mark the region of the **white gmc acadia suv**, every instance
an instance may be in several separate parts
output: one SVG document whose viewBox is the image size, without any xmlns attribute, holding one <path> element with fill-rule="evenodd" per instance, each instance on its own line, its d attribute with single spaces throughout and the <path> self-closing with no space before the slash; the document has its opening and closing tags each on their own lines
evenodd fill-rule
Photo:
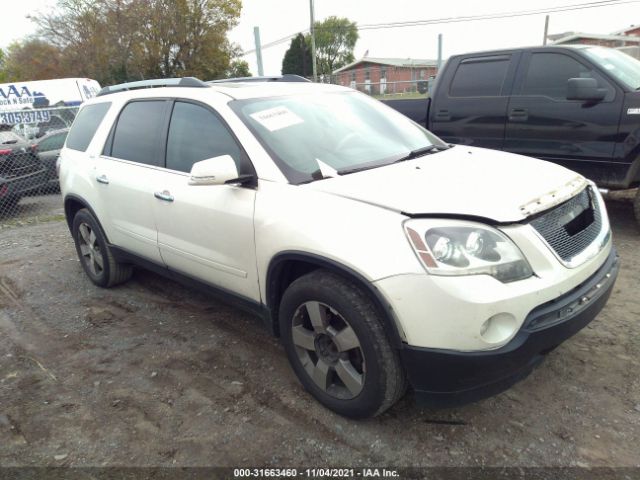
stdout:
<svg viewBox="0 0 640 480">
<path fill-rule="evenodd" d="M 66 216 L 84 270 L 94 284 L 107 288 L 128 280 L 135 264 L 221 295 L 260 315 L 270 331 L 281 338 L 294 371 L 306 389 L 323 405 L 347 417 L 378 415 L 399 400 L 410 383 L 418 399 L 433 405 L 459 404 L 497 393 L 527 375 L 544 355 L 589 323 L 605 305 L 617 277 L 618 263 L 603 200 L 592 182 L 558 165 L 508 153 L 447 144 L 402 115 L 363 94 L 339 86 L 283 81 L 208 83 L 188 78 L 131 83 L 107 88 L 82 107 L 69 133 L 59 166 Z"/>
</svg>

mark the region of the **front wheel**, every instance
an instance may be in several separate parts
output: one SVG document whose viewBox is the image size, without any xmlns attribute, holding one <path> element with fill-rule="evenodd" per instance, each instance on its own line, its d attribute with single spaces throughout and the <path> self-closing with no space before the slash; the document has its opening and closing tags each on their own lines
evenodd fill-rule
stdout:
<svg viewBox="0 0 640 480">
<path fill-rule="evenodd" d="M 397 351 L 392 348 L 384 330 L 380 313 L 365 293 L 354 283 L 329 271 L 317 270 L 295 280 L 285 292 L 280 307 L 280 331 L 287 355 L 294 371 L 305 388 L 321 403 L 335 412 L 348 417 L 361 418 L 378 415 L 393 405 L 406 391 L 406 379 Z"/>
</svg>

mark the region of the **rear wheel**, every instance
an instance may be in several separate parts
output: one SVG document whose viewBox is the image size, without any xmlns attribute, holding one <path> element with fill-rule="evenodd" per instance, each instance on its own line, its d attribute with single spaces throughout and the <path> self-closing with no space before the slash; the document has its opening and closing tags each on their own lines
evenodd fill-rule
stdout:
<svg viewBox="0 0 640 480">
<path fill-rule="evenodd" d="M 99 224 L 92 214 L 86 209 L 81 209 L 75 214 L 72 230 L 78 256 L 85 272 L 93 283 L 101 287 L 110 287 L 124 282 L 132 276 L 132 266 L 117 262 L 109 248 L 106 238 Z"/>
<path fill-rule="evenodd" d="M 382 319 L 378 310 L 365 293 L 354 283 L 328 271 L 316 270 L 294 281 L 285 292 L 280 307 L 280 331 L 289 360 L 296 374 L 306 389 L 321 403 L 330 409 L 342 415 L 354 418 L 360 418 L 378 415 L 393 405 L 406 391 L 405 375 L 397 352 L 392 348 L 382 325 Z"/>
</svg>

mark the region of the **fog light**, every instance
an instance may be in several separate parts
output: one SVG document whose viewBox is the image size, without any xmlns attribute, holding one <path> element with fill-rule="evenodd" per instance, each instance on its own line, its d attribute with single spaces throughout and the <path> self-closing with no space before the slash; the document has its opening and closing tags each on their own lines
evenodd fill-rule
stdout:
<svg viewBox="0 0 640 480">
<path fill-rule="evenodd" d="M 486 341 L 490 343 L 499 343 L 511 337 L 515 332 L 517 328 L 517 323 L 515 318 L 512 314 L 506 313 L 500 313 L 491 317 L 483 323 L 480 329 L 480 336 Z"/>
</svg>

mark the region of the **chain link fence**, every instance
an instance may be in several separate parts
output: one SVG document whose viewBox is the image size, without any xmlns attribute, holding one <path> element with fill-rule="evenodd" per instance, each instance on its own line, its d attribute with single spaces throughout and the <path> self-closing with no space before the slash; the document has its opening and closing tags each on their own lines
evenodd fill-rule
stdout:
<svg viewBox="0 0 640 480">
<path fill-rule="evenodd" d="M 77 113 L 79 107 L 59 107 L 55 108 L 12 110 L 0 110 L 0 225 L 19 223 L 22 219 L 33 218 L 39 215 L 50 215 L 53 207 L 60 204 L 58 179 L 56 165 L 60 151 L 65 141 L 69 128 Z"/>
</svg>

